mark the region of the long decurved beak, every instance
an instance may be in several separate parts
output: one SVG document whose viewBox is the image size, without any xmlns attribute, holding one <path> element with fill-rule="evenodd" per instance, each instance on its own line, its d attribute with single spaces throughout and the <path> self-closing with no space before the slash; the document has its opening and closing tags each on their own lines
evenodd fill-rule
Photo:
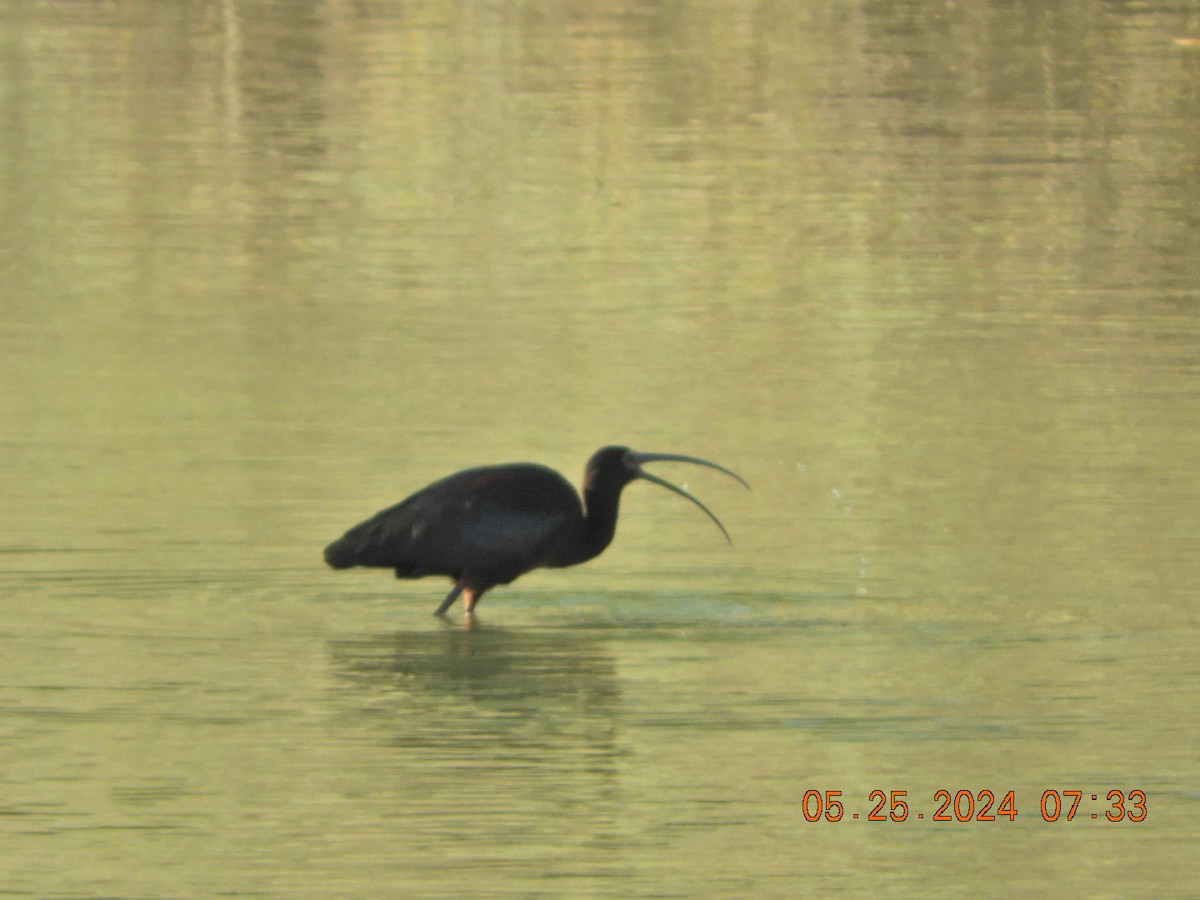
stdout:
<svg viewBox="0 0 1200 900">
<path fill-rule="evenodd" d="M 640 468 L 643 463 L 662 461 L 684 462 L 704 466 L 721 472 L 733 478 L 750 490 L 749 484 L 737 474 L 720 465 L 704 459 L 685 455 L 654 453 L 635 453 L 638 465 L 637 477 L 661 486 L 673 492 L 695 504 L 717 525 L 728 543 L 732 543 L 730 536 L 718 517 L 704 504 L 688 492 Z"/>
</svg>

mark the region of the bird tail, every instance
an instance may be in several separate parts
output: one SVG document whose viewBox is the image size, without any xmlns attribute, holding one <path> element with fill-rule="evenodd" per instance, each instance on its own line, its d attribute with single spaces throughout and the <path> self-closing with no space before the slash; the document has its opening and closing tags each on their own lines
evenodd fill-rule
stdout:
<svg viewBox="0 0 1200 900">
<path fill-rule="evenodd" d="M 346 536 L 326 546 L 324 553 L 324 559 L 329 566 L 335 569 L 344 569 L 357 565 L 359 561 L 357 542 L 351 541 Z"/>
</svg>

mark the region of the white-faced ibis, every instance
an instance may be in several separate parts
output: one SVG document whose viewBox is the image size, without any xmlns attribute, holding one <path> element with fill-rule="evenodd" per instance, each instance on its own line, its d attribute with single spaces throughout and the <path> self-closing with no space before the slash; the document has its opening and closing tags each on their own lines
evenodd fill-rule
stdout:
<svg viewBox="0 0 1200 900">
<path fill-rule="evenodd" d="M 660 453 L 639 453 L 625 447 L 609 446 L 597 451 L 586 464 L 582 500 L 564 476 L 542 465 L 523 463 L 473 468 L 448 476 L 356 526 L 324 550 L 325 561 L 335 569 L 363 566 L 395 569 L 397 578 L 419 578 L 430 575 L 449 576 L 455 584 L 435 613 L 442 616 L 461 593 L 469 615 L 486 591 L 540 567 L 559 568 L 579 564 L 598 556 L 613 540 L 622 488 L 637 478 L 662 486 L 693 502 L 710 517 L 729 541 L 729 535 L 715 515 L 691 494 L 643 470 L 644 463 L 663 461 L 686 462 L 719 470 L 749 487 L 741 477 L 715 463 L 695 457 Z"/>
</svg>

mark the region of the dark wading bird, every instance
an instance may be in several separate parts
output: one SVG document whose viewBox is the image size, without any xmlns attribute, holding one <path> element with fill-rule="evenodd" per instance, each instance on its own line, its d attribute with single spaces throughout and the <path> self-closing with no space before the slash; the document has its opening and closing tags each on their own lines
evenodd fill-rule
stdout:
<svg viewBox="0 0 1200 900">
<path fill-rule="evenodd" d="M 442 616 L 461 594 L 469 615 L 487 590 L 509 582 L 539 567 L 560 568 L 579 564 L 598 556 L 613 540 L 622 488 L 639 478 L 667 488 L 695 504 L 714 521 L 729 542 L 729 535 L 715 515 L 691 494 L 641 469 L 644 463 L 663 461 L 686 462 L 719 470 L 749 487 L 741 477 L 719 465 L 700 458 L 672 454 L 639 453 L 625 447 L 609 446 L 597 451 L 586 465 L 582 500 L 564 476 L 542 465 L 522 463 L 468 469 L 444 478 L 356 526 L 324 550 L 325 561 L 335 569 L 363 566 L 395 569 L 396 577 L 413 579 L 431 575 L 449 576 L 455 584 L 435 613 Z"/>
</svg>

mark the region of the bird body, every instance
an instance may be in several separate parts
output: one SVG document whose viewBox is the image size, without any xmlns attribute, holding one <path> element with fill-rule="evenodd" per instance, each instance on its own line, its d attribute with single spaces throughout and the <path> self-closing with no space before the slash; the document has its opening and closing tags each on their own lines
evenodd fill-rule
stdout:
<svg viewBox="0 0 1200 900">
<path fill-rule="evenodd" d="M 638 454 L 624 447 L 605 447 L 588 461 L 582 498 L 562 475 L 544 466 L 531 463 L 516 463 L 468 469 L 439 480 L 349 530 L 325 549 L 325 561 L 335 569 L 363 566 L 394 569 L 397 578 L 415 579 L 431 575 L 449 576 L 456 584 L 437 611 L 442 614 L 462 592 L 468 614 L 490 587 L 507 584 L 534 568 L 571 566 L 592 559 L 608 546 L 614 535 L 621 490 L 638 477 L 658 483 L 696 503 L 724 530 L 714 515 L 693 496 L 641 470 L 641 463 L 656 460 L 688 461 L 714 468 L 742 480 L 724 468 L 697 458 L 663 454 Z"/>
<path fill-rule="evenodd" d="M 394 568 L 399 578 L 417 578 L 432 574 L 461 578 L 465 558 L 470 558 L 475 573 L 496 577 L 495 584 L 505 584 L 532 568 L 553 565 L 564 537 L 583 522 L 584 514 L 578 494 L 562 475 L 539 464 L 517 463 L 464 470 L 440 480 L 349 530 L 343 537 L 326 548 L 326 561 L 334 568 L 365 566 Z"/>
</svg>

